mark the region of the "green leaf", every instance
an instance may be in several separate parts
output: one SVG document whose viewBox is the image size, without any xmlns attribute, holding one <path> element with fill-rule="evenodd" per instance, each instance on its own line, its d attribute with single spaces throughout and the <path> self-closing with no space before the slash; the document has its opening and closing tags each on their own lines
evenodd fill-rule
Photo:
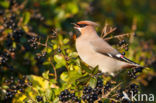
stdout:
<svg viewBox="0 0 156 103">
<path fill-rule="evenodd" d="M 73 70 L 71 71 L 69 71 L 69 82 L 73 82 L 72 83 L 76 81 L 76 79 L 80 78 L 82 75 L 77 72 L 78 71 Z"/>
<path fill-rule="evenodd" d="M 53 102 L 54 103 L 59 103 L 59 99 L 60 98 L 56 97 Z"/>
<path fill-rule="evenodd" d="M 55 54 L 54 59 L 57 64 L 56 63 L 56 68 L 59 68 L 66 65 L 66 61 L 63 56 L 57 55 L 56 56 Z"/>
<path fill-rule="evenodd" d="M 92 74 L 94 74 L 94 75 L 98 73 L 98 67 L 97 65 L 94 69 L 93 67 Z"/>
<path fill-rule="evenodd" d="M 7 89 L 10 88 L 6 85 L 3 85 L 2 87 L 3 89 Z"/>
<path fill-rule="evenodd" d="M 9 6 L 9 1 L 0 1 L 0 6 L 5 7 L 3 8 L 8 8 Z"/>
<path fill-rule="evenodd" d="M 67 39 L 66 37 L 63 41 L 64 44 L 67 44 L 69 41 L 68 37 Z"/>
<path fill-rule="evenodd" d="M 45 92 L 46 96 L 48 99 L 49 101 L 51 98 L 52 94 L 52 90 L 49 88 L 47 88 Z"/>
<path fill-rule="evenodd" d="M 24 25 L 28 24 L 28 23 L 30 19 L 30 13 L 29 12 L 25 12 L 23 15 L 23 23 Z"/>
<path fill-rule="evenodd" d="M 92 88 L 96 88 L 95 87 L 97 83 L 97 79 L 95 78 L 91 78 L 89 82 L 89 84 Z"/>
<path fill-rule="evenodd" d="M 42 72 L 42 76 L 46 79 L 49 79 L 49 70 L 43 73 Z"/>
<path fill-rule="evenodd" d="M 88 82 L 88 81 L 90 77 L 91 76 L 87 75 L 82 77 L 81 77 L 76 80 L 78 82 L 83 83 Z"/>
<path fill-rule="evenodd" d="M 74 58 L 78 57 L 78 53 L 76 52 L 72 52 L 68 55 L 73 58 Z"/>
<path fill-rule="evenodd" d="M 69 77 L 68 72 L 63 72 L 60 76 L 61 80 L 66 81 L 66 83 L 69 79 Z"/>
<path fill-rule="evenodd" d="M 69 2 L 66 7 L 67 11 L 69 11 L 70 14 L 76 14 L 78 12 L 78 8 L 77 4 L 73 2 Z"/>
<path fill-rule="evenodd" d="M 84 63 L 80 62 L 81 66 L 82 70 L 83 69 L 87 72 L 91 74 L 93 72 L 88 68 L 90 67 L 87 67 Z"/>
</svg>

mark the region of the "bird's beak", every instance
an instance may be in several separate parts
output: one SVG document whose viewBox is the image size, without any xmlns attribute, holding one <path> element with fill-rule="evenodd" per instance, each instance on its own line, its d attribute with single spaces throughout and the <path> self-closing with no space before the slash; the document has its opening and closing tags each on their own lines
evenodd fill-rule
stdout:
<svg viewBox="0 0 156 103">
<path fill-rule="evenodd" d="M 78 29 L 79 27 L 80 26 L 75 23 L 71 23 L 73 26 L 74 24 L 74 29 Z"/>
</svg>

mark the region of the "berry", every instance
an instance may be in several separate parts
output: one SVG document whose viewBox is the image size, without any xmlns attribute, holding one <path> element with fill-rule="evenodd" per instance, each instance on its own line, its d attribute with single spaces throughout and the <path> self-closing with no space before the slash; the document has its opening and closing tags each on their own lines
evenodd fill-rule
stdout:
<svg viewBox="0 0 156 103">
<path fill-rule="evenodd" d="M 127 47 L 126 46 L 125 51 L 128 51 L 129 48 Z"/>
<path fill-rule="evenodd" d="M 60 93 L 59 98 L 60 101 L 65 102 L 69 100 L 69 98 L 70 100 L 72 96 L 71 96 L 70 92 L 66 89 Z"/>
<path fill-rule="evenodd" d="M 96 100 L 98 99 L 98 95 L 95 90 L 88 86 L 89 87 L 85 87 L 83 91 L 83 95 L 82 98 L 85 102 L 86 99 L 89 103 L 92 103 Z M 99 80 L 99 83 L 101 83 L 101 80 Z"/>
<path fill-rule="evenodd" d="M 101 99 L 100 101 L 99 99 L 98 103 L 102 103 Z"/>
<path fill-rule="evenodd" d="M 125 55 L 125 52 L 123 52 L 122 55 Z"/>
<path fill-rule="evenodd" d="M 134 69 L 133 70 L 134 73 L 142 72 L 143 68 L 144 67 L 139 67 Z"/>
<path fill-rule="evenodd" d="M 61 53 L 61 49 L 59 47 L 58 49 L 58 53 Z"/>
<path fill-rule="evenodd" d="M 101 78 L 98 78 L 97 81 L 97 86 L 96 87 L 102 88 L 103 86 L 103 82 Z"/>
<path fill-rule="evenodd" d="M 39 102 L 44 100 L 43 99 L 41 96 L 36 96 L 36 100 Z"/>
<path fill-rule="evenodd" d="M 119 42 L 119 46 L 120 46 L 126 43 L 126 42 L 127 41 L 123 40 Z"/>
</svg>

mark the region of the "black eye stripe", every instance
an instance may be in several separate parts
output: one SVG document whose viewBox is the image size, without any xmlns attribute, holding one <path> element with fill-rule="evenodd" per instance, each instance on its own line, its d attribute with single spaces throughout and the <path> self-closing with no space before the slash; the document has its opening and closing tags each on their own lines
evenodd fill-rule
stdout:
<svg viewBox="0 0 156 103">
<path fill-rule="evenodd" d="M 87 24 L 77 24 L 78 26 L 83 27 L 87 26 Z"/>
</svg>

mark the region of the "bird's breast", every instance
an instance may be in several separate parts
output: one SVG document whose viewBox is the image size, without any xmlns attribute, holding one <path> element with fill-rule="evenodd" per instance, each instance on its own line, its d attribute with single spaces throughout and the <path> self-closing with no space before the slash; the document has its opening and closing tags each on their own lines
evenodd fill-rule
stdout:
<svg viewBox="0 0 156 103">
<path fill-rule="evenodd" d="M 97 57 L 95 55 L 96 53 L 89 42 L 84 40 L 76 40 L 76 47 L 78 54 L 83 61 L 90 65 L 93 64 L 91 62 L 93 58 L 93 57 Z"/>
</svg>

